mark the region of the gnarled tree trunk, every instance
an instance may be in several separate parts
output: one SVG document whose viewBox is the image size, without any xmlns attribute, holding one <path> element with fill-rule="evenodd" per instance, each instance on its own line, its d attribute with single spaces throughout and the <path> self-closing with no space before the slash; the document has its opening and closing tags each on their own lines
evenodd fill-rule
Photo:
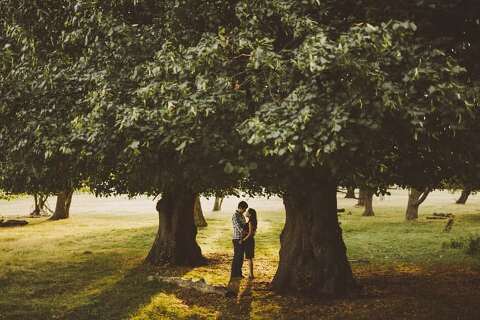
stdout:
<svg viewBox="0 0 480 320">
<path fill-rule="evenodd" d="M 410 188 L 412 189 L 409 189 L 409 195 L 407 207 L 406 212 L 406 220 L 414 220 L 418 219 L 418 210 L 420 205 L 424 202 L 430 191 L 427 187 L 423 192 L 418 190 L 414 188 Z"/>
<path fill-rule="evenodd" d="M 345 198 L 349 199 L 353 199 L 357 198 L 355 196 L 355 187 L 347 187 L 347 191 L 345 197 Z"/>
<path fill-rule="evenodd" d="M 461 194 L 459 198 L 456 202 L 456 204 L 465 204 L 472 190 L 464 189 Z"/>
<path fill-rule="evenodd" d="M 346 253 L 346 248 L 342 238 L 342 231 L 339 225 L 337 214 L 336 186 L 331 184 L 324 184 L 313 189 L 304 189 L 300 192 L 287 192 L 284 196 L 284 201 L 286 212 L 286 221 L 281 236 L 281 244 L 279 265 L 272 283 L 273 289 L 280 292 L 296 292 L 312 294 L 318 296 L 342 296 L 352 291 L 356 285 Z"/>
<path fill-rule="evenodd" d="M 214 208 L 213 206 L 213 211 L 220 211 L 222 207 L 222 205 L 224 198 L 222 197 L 215 197 Z"/>
<path fill-rule="evenodd" d="M 364 199 L 365 204 L 364 211 L 362 215 L 363 216 L 373 216 L 375 215 L 373 209 L 373 192 L 370 190 L 365 190 Z"/>
<path fill-rule="evenodd" d="M 154 265 L 161 265 L 168 264 L 177 265 L 196 266 L 201 264 L 205 261 L 200 248 L 196 241 L 197 229 L 194 222 L 194 214 L 195 194 L 187 189 L 177 189 L 162 194 L 162 198 L 158 201 L 156 206 L 159 216 L 159 226 L 155 241 L 146 259 L 146 261 Z"/>
<path fill-rule="evenodd" d="M 356 205 L 357 206 L 365 206 L 365 202 L 366 192 L 365 188 L 360 188 L 359 191 L 358 201 Z"/>
<path fill-rule="evenodd" d="M 60 220 L 69 218 L 69 212 L 71 204 L 73 194 L 73 190 L 65 190 L 67 191 L 60 192 L 57 196 L 57 200 L 55 210 L 50 220 Z"/>
<path fill-rule="evenodd" d="M 200 197 L 198 194 L 195 198 L 194 209 L 194 219 L 196 227 L 205 227 L 208 225 L 206 219 L 204 218 L 203 211 L 201 205 Z"/>
</svg>

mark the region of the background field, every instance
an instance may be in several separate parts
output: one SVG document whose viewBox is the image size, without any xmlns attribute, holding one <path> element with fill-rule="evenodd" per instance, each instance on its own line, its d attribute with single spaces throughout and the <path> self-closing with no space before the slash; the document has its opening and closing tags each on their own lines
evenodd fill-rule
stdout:
<svg viewBox="0 0 480 320">
<path fill-rule="evenodd" d="M 347 209 L 340 218 L 353 270 L 363 288 L 360 296 L 337 300 L 314 300 L 307 297 L 280 297 L 268 291 L 268 283 L 274 275 L 278 260 L 279 236 L 285 218 L 281 199 L 246 199 L 259 213 L 259 228 L 257 238 L 256 279 L 251 283 L 244 280 L 238 300 L 202 294 L 148 280 L 148 276 L 155 274 L 182 276 L 186 278 L 204 278 L 208 283 L 225 285 L 228 281 L 231 250 L 230 233 L 230 215 L 238 201 L 237 197 L 226 199 L 222 212 L 212 213 L 213 200 L 201 199 L 209 226 L 199 231 L 198 240 L 205 255 L 210 261 L 207 266 L 196 268 L 160 268 L 143 265 L 143 261 L 153 241 L 158 223 L 152 199 L 140 198 L 130 200 L 126 197 L 99 199 L 87 194 L 74 194 L 70 220 L 51 222 L 42 218 L 30 220 L 31 224 L 21 228 L 0 229 L 0 319 L 208 319 L 218 317 L 228 319 L 412 319 L 478 319 L 480 312 L 480 254 L 467 254 L 464 248 L 455 249 L 451 247 L 452 241 L 466 244 L 468 239 L 480 235 L 480 196 L 472 195 L 465 206 L 453 204 L 459 193 L 433 192 L 421 207 L 419 221 L 410 223 L 404 222 L 404 209 L 407 199 L 406 191 L 393 190 L 392 195 L 374 200 L 375 217 L 361 217 L 361 208 L 354 208 L 355 200 L 347 200 L 339 193 L 339 208 Z M 19 216 L 31 211 L 32 200 L 27 198 L 8 202 L 0 200 L 0 216 Z M 445 221 L 426 220 L 426 216 L 433 212 L 451 212 L 457 215 L 451 234 L 442 232 Z"/>
</svg>

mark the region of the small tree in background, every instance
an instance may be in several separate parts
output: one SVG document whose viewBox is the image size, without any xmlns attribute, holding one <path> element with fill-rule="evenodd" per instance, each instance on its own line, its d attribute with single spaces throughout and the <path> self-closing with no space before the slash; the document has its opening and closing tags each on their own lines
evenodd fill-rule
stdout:
<svg viewBox="0 0 480 320">
<path fill-rule="evenodd" d="M 214 204 L 212 212 L 213 211 L 220 211 L 222 210 L 222 206 L 224 198 L 225 197 L 215 196 Z"/>
<path fill-rule="evenodd" d="M 0 164 L 0 186 L 5 190 L 12 193 L 43 194 L 59 194 L 56 209 L 52 219 L 67 219 L 70 197 L 71 192 L 80 185 L 85 175 L 85 168 L 80 153 L 80 140 L 73 133 L 73 123 L 85 106 L 83 99 L 88 85 L 83 61 L 79 60 L 79 52 L 71 49 L 66 44 L 64 29 L 69 16 L 74 10 L 74 1 L 51 1 L 23 3 L 20 7 L 17 1 L 3 1 L 0 5 L 1 26 L 0 45 L 2 51 L 0 62 L 0 134 L 0 148 L 2 152 Z"/>
</svg>

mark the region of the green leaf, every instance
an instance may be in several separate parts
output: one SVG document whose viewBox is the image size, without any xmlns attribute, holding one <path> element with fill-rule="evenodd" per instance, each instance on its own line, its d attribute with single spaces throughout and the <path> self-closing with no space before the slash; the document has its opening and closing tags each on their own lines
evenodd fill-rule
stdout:
<svg viewBox="0 0 480 320">
<path fill-rule="evenodd" d="M 228 161 L 225 165 L 224 170 L 224 172 L 228 174 L 232 174 L 234 171 L 234 166 L 229 162 Z"/>
</svg>

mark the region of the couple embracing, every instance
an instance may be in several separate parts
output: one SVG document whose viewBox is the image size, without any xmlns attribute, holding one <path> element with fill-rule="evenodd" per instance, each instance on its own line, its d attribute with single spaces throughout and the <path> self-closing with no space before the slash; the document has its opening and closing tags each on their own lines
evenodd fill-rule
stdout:
<svg viewBox="0 0 480 320">
<path fill-rule="evenodd" d="M 241 201 L 238 205 L 238 208 L 232 216 L 233 230 L 233 238 L 232 238 L 234 253 L 231 270 L 231 279 L 239 278 L 243 278 L 242 269 L 244 258 L 249 262 L 249 279 L 253 279 L 253 262 L 255 247 L 254 237 L 257 229 L 257 216 L 256 212 L 253 208 L 248 209 L 248 205 L 245 201 Z"/>
</svg>

